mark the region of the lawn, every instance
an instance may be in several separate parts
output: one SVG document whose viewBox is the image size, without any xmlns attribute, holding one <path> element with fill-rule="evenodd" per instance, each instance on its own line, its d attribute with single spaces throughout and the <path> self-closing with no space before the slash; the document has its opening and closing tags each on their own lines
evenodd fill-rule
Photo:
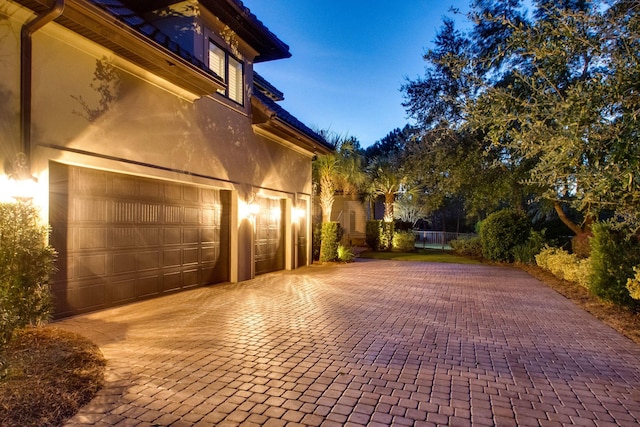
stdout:
<svg viewBox="0 0 640 427">
<path fill-rule="evenodd" d="M 360 254 L 360 258 L 387 260 L 412 261 L 449 263 L 466 264 L 481 264 L 481 261 L 473 258 L 464 257 L 457 255 L 453 252 L 433 249 L 420 249 L 416 252 L 373 252 L 367 251 Z"/>
</svg>

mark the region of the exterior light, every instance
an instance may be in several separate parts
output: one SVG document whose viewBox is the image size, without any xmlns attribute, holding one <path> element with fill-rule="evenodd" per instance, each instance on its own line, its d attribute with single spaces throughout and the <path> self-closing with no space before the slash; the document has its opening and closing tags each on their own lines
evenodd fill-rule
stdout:
<svg viewBox="0 0 640 427">
<path fill-rule="evenodd" d="M 306 215 L 306 210 L 303 208 L 298 208 L 300 207 L 296 208 L 293 208 L 292 211 L 292 216 L 295 221 L 299 221 L 303 219 Z"/>
<path fill-rule="evenodd" d="M 2 199 L 7 199 L 12 198 L 20 202 L 30 202 L 35 196 L 38 190 L 38 179 L 31 174 L 27 156 L 23 153 L 18 153 L 12 165 L 5 167 L 7 174 L 5 178 L 2 187 L 8 190 L 2 192 L 3 196 Z"/>
<path fill-rule="evenodd" d="M 245 201 L 241 201 L 239 204 L 239 214 L 240 218 L 244 219 L 248 219 L 250 220 L 254 218 L 259 213 L 260 209 L 260 205 L 255 201 L 256 197 L 255 193 L 251 193 L 251 194 L 247 196 Z"/>
</svg>

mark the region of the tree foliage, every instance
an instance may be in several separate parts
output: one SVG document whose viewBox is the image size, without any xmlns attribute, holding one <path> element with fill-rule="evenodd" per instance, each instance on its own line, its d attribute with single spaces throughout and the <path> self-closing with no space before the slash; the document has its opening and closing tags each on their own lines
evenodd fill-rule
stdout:
<svg viewBox="0 0 640 427">
<path fill-rule="evenodd" d="M 432 48 L 424 56 L 427 63 L 424 76 L 403 86 L 406 111 L 416 120 L 421 136 L 409 150 L 408 156 L 418 179 L 439 196 L 455 193 L 465 197 L 469 212 L 491 211 L 504 204 L 522 210 L 533 201 L 549 201 L 535 206 L 552 206 L 565 224 L 578 234 L 588 229 L 591 222 L 604 212 L 610 212 L 637 224 L 640 209 L 640 143 L 638 121 L 640 110 L 640 21 L 637 2 L 619 0 L 615 2 L 572 0 L 555 1 L 539 0 L 533 2 L 533 13 L 527 14 L 520 1 L 474 0 L 469 16 L 472 26 L 466 34 L 456 30 L 453 20 L 445 19 Z M 570 216 L 570 209 L 581 214 Z"/>
</svg>

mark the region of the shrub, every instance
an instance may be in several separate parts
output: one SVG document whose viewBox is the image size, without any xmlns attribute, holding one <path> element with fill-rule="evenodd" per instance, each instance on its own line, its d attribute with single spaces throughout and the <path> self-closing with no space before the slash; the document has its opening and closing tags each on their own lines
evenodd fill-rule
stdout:
<svg viewBox="0 0 640 427">
<path fill-rule="evenodd" d="M 322 222 L 318 222 L 313 224 L 312 237 L 312 257 L 314 261 L 320 260 L 320 256 L 322 237 Z"/>
<path fill-rule="evenodd" d="M 415 234 L 411 231 L 397 231 L 393 233 L 392 245 L 394 250 L 402 252 L 409 252 L 415 250 Z"/>
<path fill-rule="evenodd" d="M 528 240 L 531 228 L 531 224 L 525 214 L 516 211 L 512 209 L 505 209 L 493 213 L 484 220 L 480 229 L 480 236 L 482 244 L 482 252 L 484 257 L 490 260 L 501 261 L 513 261 L 513 248 L 524 243 Z"/>
<path fill-rule="evenodd" d="M 337 259 L 342 262 L 348 263 L 353 262 L 355 258 L 355 254 L 351 248 L 343 245 L 339 245 L 337 249 Z"/>
<path fill-rule="evenodd" d="M 20 203 L 0 203 L 0 273 L 0 351 L 12 337 L 15 330 L 30 325 L 36 325 L 46 322 L 49 318 L 52 308 L 51 296 L 48 284 L 49 276 L 54 270 L 55 251 L 46 243 L 48 231 L 47 227 L 40 224 L 37 208 Z"/>
<path fill-rule="evenodd" d="M 593 270 L 590 280 L 590 289 L 595 295 L 618 304 L 635 307 L 637 304 L 630 295 L 627 286 L 628 279 L 636 276 L 633 267 L 640 264 L 640 244 L 636 236 L 621 230 L 614 229 L 609 223 L 595 223 L 592 228 L 591 249 L 591 257 Z"/>
<path fill-rule="evenodd" d="M 336 222 L 327 222 L 322 224 L 322 228 L 320 256 L 320 261 L 323 262 L 333 261 L 337 259 L 338 253 L 338 247 L 341 237 L 340 223 Z"/>
<path fill-rule="evenodd" d="M 535 263 L 535 256 L 545 247 L 545 241 L 544 230 L 540 232 L 536 231 L 531 231 L 528 239 L 525 243 L 515 246 L 512 251 L 514 261 L 525 264 Z"/>
<path fill-rule="evenodd" d="M 380 231 L 380 245 L 379 249 L 384 251 L 388 251 L 392 250 L 393 246 L 393 238 L 395 227 L 394 222 L 386 222 L 382 221 Z"/>
<path fill-rule="evenodd" d="M 627 279 L 626 287 L 628 290 L 631 297 L 637 300 L 640 300 L 640 270 L 639 265 L 633 268 L 635 273 L 635 277 Z"/>
<path fill-rule="evenodd" d="M 538 266 L 549 271 L 557 277 L 565 280 L 579 284 L 587 288 L 589 287 L 589 279 L 591 275 L 591 264 L 590 259 L 582 259 L 560 248 L 546 247 L 535 256 L 535 260 Z"/>
<path fill-rule="evenodd" d="M 382 225 L 380 220 L 369 220 L 366 224 L 366 243 L 370 249 L 374 251 L 378 251 L 380 247 L 380 243 L 381 229 Z"/>
<path fill-rule="evenodd" d="M 456 239 L 451 241 L 450 244 L 455 253 L 459 255 L 465 256 L 482 257 L 482 245 L 481 240 L 479 236 L 472 236 L 474 237 L 462 238 Z"/>
<path fill-rule="evenodd" d="M 572 252 L 581 258 L 588 258 L 590 255 L 590 240 L 593 234 L 589 233 L 582 233 L 575 236 L 571 239 L 571 244 Z"/>
</svg>

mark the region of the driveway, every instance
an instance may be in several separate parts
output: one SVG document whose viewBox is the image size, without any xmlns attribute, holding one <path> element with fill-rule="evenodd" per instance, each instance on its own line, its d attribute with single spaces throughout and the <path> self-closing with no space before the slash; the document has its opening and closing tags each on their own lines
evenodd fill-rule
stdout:
<svg viewBox="0 0 640 427">
<path fill-rule="evenodd" d="M 473 426 L 634 425 L 640 423 L 640 347 L 519 269 L 489 266 L 362 260 L 348 265 L 306 267 L 295 271 L 272 273 L 244 283 L 216 285 L 58 322 L 55 326 L 83 334 L 99 345 L 108 361 L 107 384 L 97 397 L 68 422 L 69 426 L 93 425 L 152 426 L 274 425 L 436 425 Z"/>
</svg>

